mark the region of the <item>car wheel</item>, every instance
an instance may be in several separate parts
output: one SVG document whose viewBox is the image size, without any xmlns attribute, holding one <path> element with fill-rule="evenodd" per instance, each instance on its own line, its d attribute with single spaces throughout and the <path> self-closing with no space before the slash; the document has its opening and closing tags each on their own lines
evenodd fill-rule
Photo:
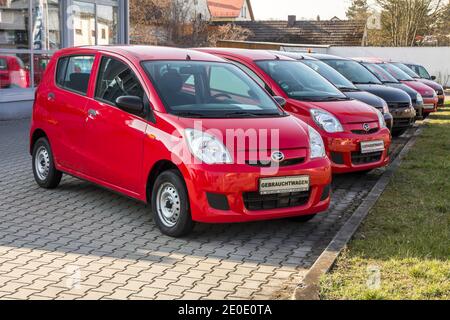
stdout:
<svg viewBox="0 0 450 320">
<path fill-rule="evenodd" d="M 155 182 L 152 193 L 152 208 L 154 220 L 156 224 L 163 234 L 173 237 L 181 237 L 189 233 L 193 229 L 194 223 L 191 217 L 188 194 L 183 178 L 177 170 L 168 170 L 159 175 Z"/>
<path fill-rule="evenodd" d="M 301 216 L 290 218 L 288 219 L 294 222 L 303 223 L 305 223 L 311 220 L 316 217 L 316 214 L 312 215 L 307 215 Z"/>
<path fill-rule="evenodd" d="M 62 178 L 62 172 L 57 170 L 54 164 L 54 160 L 51 148 L 49 143 L 46 138 L 40 138 L 35 144 L 33 150 L 33 172 L 36 182 L 40 187 L 48 189 L 54 189 L 59 185 Z"/>
</svg>

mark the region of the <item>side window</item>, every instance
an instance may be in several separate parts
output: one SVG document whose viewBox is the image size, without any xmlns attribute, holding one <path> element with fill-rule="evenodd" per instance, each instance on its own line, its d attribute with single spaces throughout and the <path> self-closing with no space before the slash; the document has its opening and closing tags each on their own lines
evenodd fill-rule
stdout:
<svg viewBox="0 0 450 320">
<path fill-rule="evenodd" d="M 114 105 L 117 98 L 121 96 L 137 96 L 144 99 L 144 92 L 142 87 L 134 72 L 124 63 L 112 58 L 107 57 L 103 57 L 101 61 L 96 87 L 95 98 L 108 103 Z"/>
<path fill-rule="evenodd" d="M 60 58 L 58 62 L 56 76 L 56 82 L 60 87 L 85 95 L 87 94 L 90 76 L 92 69 L 95 57 L 93 56 L 72 56 L 68 57 Z"/>
<path fill-rule="evenodd" d="M 210 74 L 210 85 L 211 91 L 216 91 L 220 93 L 228 93 L 245 97 L 249 97 L 250 87 L 236 75 L 232 73 L 224 67 L 211 67 Z"/>
<path fill-rule="evenodd" d="M 261 86 L 267 90 L 271 95 L 275 95 L 274 94 L 270 87 L 254 72 L 249 68 L 243 64 L 242 63 L 231 60 L 228 60 L 232 63 L 241 69 L 245 72 L 254 80 Z"/>
</svg>

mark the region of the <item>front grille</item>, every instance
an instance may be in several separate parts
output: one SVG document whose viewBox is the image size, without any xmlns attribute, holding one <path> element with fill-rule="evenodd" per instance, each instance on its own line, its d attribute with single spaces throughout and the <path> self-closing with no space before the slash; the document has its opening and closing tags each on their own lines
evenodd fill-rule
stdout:
<svg viewBox="0 0 450 320">
<path fill-rule="evenodd" d="M 389 104 L 389 110 L 402 109 L 409 108 L 411 105 L 408 103 L 393 103 Z"/>
<path fill-rule="evenodd" d="M 262 195 L 258 192 L 248 192 L 243 194 L 243 198 L 246 209 L 251 211 L 266 210 L 285 208 L 296 207 L 305 205 L 308 203 L 310 196 L 310 191 L 305 192 L 284 193 L 269 195 Z"/>
<path fill-rule="evenodd" d="M 368 131 L 362 130 L 352 130 L 351 132 L 355 134 L 362 135 L 374 134 L 375 133 L 379 131 L 379 129 L 377 128 L 373 128 Z"/>
<path fill-rule="evenodd" d="M 394 127 L 397 128 L 408 127 L 412 125 L 414 120 L 415 119 L 405 118 L 401 119 L 401 118 L 399 119 L 394 119 Z"/>
<path fill-rule="evenodd" d="M 359 152 L 353 152 L 352 155 L 352 163 L 355 165 L 360 165 L 378 162 L 381 161 L 382 156 L 384 152 L 377 152 L 365 154 L 363 154 Z"/>
<path fill-rule="evenodd" d="M 287 159 L 279 163 L 277 163 L 269 161 L 246 161 L 246 164 L 251 166 L 258 167 L 267 167 L 265 168 L 272 167 L 285 167 L 292 166 L 304 163 L 305 162 L 305 158 L 294 158 L 292 159 Z"/>
<path fill-rule="evenodd" d="M 342 153 L 338 152 L 331 152 L 331 158 L 332 162 L 339 165 L 343 165 L 344 163 L 344 157 Z"/>
</svg>

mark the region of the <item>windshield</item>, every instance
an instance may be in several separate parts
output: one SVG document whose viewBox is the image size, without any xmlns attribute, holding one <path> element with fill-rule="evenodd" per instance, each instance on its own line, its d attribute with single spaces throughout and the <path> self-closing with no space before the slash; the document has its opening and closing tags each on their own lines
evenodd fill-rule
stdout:
<svg viewBox="0 0 450 320">
<path fill-rule="evenodd" d="M 388 72 L 399 81 L 413 81 L 414 79 L 397 67 L 395 65 L 387 63 L 383 63 L 378 65 Z"/>
<path fill-rule="evenodd" d="M 374 75 L 358 62 L 351 60 L 340 60 L 323 60 L 325 62 L 355 84 L 382 84 Z"/>
<path fill-rule="evenodd" d="M 322 61 L 316 60 L 301 60 L 301 62 L 308 66 L 320 74 L 333 84 L 340 89 L 345 89 L 358 90 L 354 84 L 334 69 L 327 64 Z"/>
<path fill-rule="evenodd" d="M 271 60 L 269 61 L 256 61 L 257 65 L 267 73 L 280 87 L 290 98 L 303 101 L 330 101 L 344 99 L 349 99 L 344 95 L 334 86 L 318 73 L 312 72 L 310 68 L 300 62 L 294 61 Z"/>
<path fill-rule="evenodd" d="M 363 63 L 364 66 L 371 72 L 381 81 L 385 83 L 399 83 L 399 81 L 389 73 L 382 68 L 377 64 L 371 63 Z"/>
<path fill-rule="evenodd" d="M 147 61 L 142 64 L 155 87 L 168 112 L 183 117 L 226 118 L 239 118 L 263 116 L 284 116 L 285 114 L 264 90 L 244 72 L 234 65 L 227 63 L 181 61 Z"/>
<path fill-rule="evenodd" d="M 401 63 L 393 63 L 394 67 L 395 66 L 404 72 L 408 75 L 413 78 L 420 78 L 420 76 L 412 70 L 405 65 Z"/>
</svg>

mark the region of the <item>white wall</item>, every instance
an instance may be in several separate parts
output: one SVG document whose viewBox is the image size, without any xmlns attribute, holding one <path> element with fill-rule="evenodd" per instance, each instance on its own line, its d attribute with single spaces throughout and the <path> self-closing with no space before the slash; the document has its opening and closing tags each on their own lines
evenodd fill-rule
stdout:
<svg viewBox="0 0 450 320">
<path fill-rule="evenodd" d="M 412 62 L 424 65 L 431 74 L 436 76 L 439 82 L 445 86 L 450 87 L 450 47 L 331 47 L 326 51 L 330 54 L 346 57 L 377 57 L 389 60 L 404 62 Z"/>
</svg>

